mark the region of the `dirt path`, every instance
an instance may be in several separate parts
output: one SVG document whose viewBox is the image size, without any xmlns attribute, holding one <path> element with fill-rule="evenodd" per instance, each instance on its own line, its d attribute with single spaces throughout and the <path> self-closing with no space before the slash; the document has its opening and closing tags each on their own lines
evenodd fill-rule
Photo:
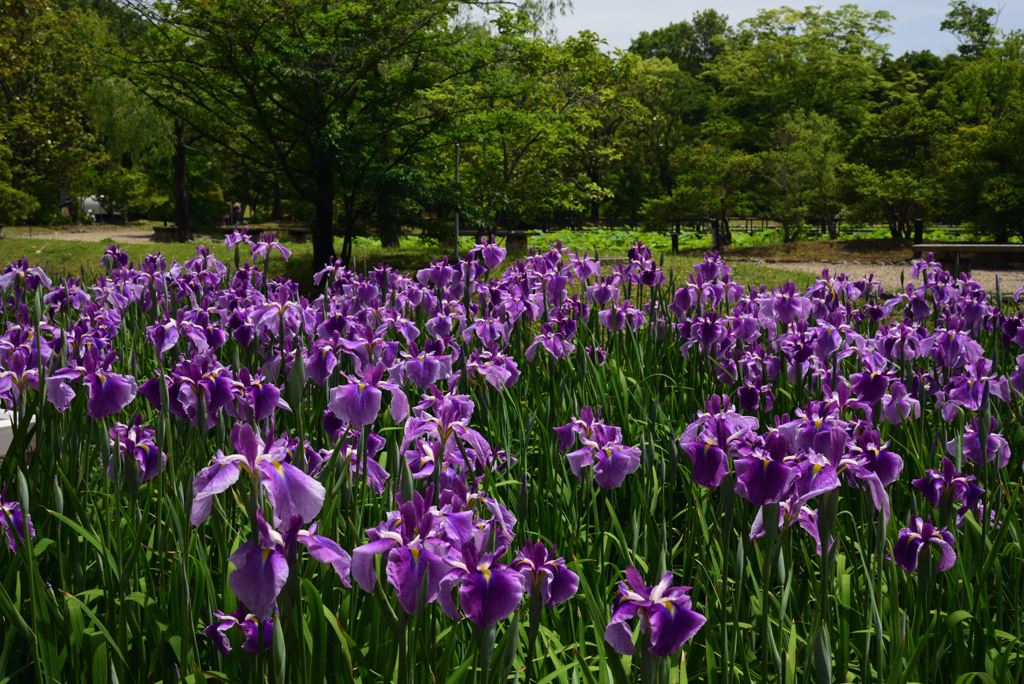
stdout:
<svg viewBox="0 0 1024 684">
<path fill-rule="evenodd" d="M 59 230 L 36 229 L 30 232 L 26 229 L 10 230 L 4 230 L 4 237 L 16 239 L 52 240 L 75 242 L 112 242 L 135 244 L 153 243 L 154 232 L 148 228 L 135 228 L 127 226 L 111 226 L 98 228 Z"/>
<path fill-rule="evenodd" d="M 802 261 L 795 263 L 782 260 L 777 262 L 765 261 L 763 265 L 775 269 L 804 272 L 814 275 L 820 275 L 823 269 L 829 269 L 833 274 L 837 271 L 844 272 L 856 280 L 874 273 L 876 280 L 881 282 L 886 292 L 901 292 L 900 284 L 901 272 L 904 277 L 904 282 L 911 282 L 910 263 L 899 264 L 858 263 L 854 261 Z M 1004 294 L 1011 294 L 1024 284 L 1024 271 L 1014 270 L 974 270 L 972 276 L 989 292 L 996 292 L 996 278 L 998 277 L 1001 289 Z"/>
</svg>

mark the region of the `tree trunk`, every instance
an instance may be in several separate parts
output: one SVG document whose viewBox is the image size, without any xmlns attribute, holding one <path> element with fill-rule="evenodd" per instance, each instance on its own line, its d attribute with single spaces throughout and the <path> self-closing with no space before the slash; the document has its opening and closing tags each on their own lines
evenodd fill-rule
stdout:
<svg viewBox="0 0 1024 684">
<path fill-rule="evenodd" d="M 595 223 L 599 220 L 600 214 L 600 200 L 591 199 L 590 215 L 589 218 L 590 222 Z M 589 172 L 588 175 L 592 183 L 599 186 L 599 181 L 600 175 L 598 170 L 594 169 Z"/>
<path fill-rule="evenodd" d="M 281 188 L 280 181 L 275 177 L 274 182 L 273 205 L 272 204 L 271 219 L 274 221 L 280 221 L 282 217 L 281 200 Z"/>
<path fill-rule="evenodd" d="M 346 267 L 351 267 L 356 215 L 355 214 L 355 192 L 350 192 L 344 196 L 344 208 L 345 212 L 342 218 L 342 223 L 344 230 L 344 237 L 341 258 Z"/>
<path fill-rule="evenodd" d="M 335 256 L 333 241 L 334 176 L 332 159 L 329 152 L 319 159 L 314 169 L 315 195 L 314 207 L 315 211 L 311 235 L 313 247 L 313 257 L 312 272 L 316 273 L 331 263 Z"/>
<path fill-rule="evenodd" d="M 719 239 L 722 247 L 727 247 L 732 245 L 732 237 L 731 226 L 729 221 L 727 212 L 723 211 L 719 217 Z"/>
<path fill-rule="evenodd" d="M 383 192 L 378 198 L 377 218 L 378 220 L 378 234 L 382 248 L 396 248 L 400 246 L 400 227 L 397 220 L 396 220 L 392 196 Z"/>
<path fill-rule="evenodd" d="M 178 241 L 183 242 L 191 241 L 193 237 L 190 220 L 186 182 L 186 157 L 187 149 L 184 134 L 184 123 L 177 122 L 174 127 L 173 180 L 173 189 L 175 209 L 175 221 L 178 231 Z"/>
</svg>

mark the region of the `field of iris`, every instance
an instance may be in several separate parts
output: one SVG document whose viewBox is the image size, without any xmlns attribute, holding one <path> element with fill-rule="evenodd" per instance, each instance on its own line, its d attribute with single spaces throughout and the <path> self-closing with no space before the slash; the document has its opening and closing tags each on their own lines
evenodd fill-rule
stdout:
<svg viewBox="0 0 1024 684">
<path fill-rule="evenodd" d="M 296 282 L 266 278 L 270 261 L 290 255 L 269 233 L 256 240 L 236 231 L 226 264 L 200 246 L 194 259 L 169 264 L 157 253 L 135 264 L 117 247 L 108 248 L 97 283 L 51 278 L 22 259 L 1 273 L 0 395 L 15 417 L 14 441 L 0 467 L 0 520 L 7 542 L 0 568 L 0 681 L 470 682 L 1017 682 L 1022 672 L 1024 561 L 1021 549 L 1024 321 L 1014 298 L 989 295 L 967 276 L 955 278 L 927 259 L 916 263 L 905 292 L 883 293 L 877 283 L 826 273 L 807 289 L 742 287 L 719 256 L 710 253 L 687 274 L 665 273 L 645 245 L 635 244 L 624 259 L 602 262 L 558 246 L 511 262 L 497 244 L 476 245 L 459 263 L 442 260 L 409 276 L 382 265 L 359 275 L 339 264 L 316 274 L 317 298 L 300 297 Z"/>
</svg>

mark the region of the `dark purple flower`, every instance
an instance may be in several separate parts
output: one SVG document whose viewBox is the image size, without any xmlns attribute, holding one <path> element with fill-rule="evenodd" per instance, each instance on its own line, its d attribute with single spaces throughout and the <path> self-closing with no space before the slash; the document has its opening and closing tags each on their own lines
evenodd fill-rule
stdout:
<svg viewBox="0 0 1024 684">
<path fill-rule="evenodd" d="M 945 528 L 936 528 L 928 518 L 919 518 L 911 516 L 909 526 L 900 530 L 897 541 L 892 550 L 892 557 L 899 566 L 908 572 L 913 572 L 918 568 L 920 552 L 930 553 L 932 545 L 940 550 L 940 560 L 934 571 L 941 572 L 951 569 L 956 562 L 956 554 L 953 548 L 955 542 L 951 533 Z"/>
<path fill-rule="evenodd" d="M 790 489 L 799 477 L 799 470 L 785 460 L 788 455 L 788 442 L 779 432 L 773 432 L 765 440 L 764 446 L 753 449 L 749 456 L 735 459 L 736 481 L 736 492 L 757 507 L 772 503 L 778 503 L 788 496 Z"/>
<path fill-rule="evenodd" d="M 450 545 L 445 536 L 445 528 L 436 524 L 435 509 L 428 507 L 427 499 L 432 498 L 432 490 L 428 487 L 428 497 L 424 498 L 416 491 L 413 501 L 404 502 L 398 511 L 389 512 L 387 520 L 366 531 L 371 541 L 353 550 L 352 576 L 364 591 L 372 592 L 376 584 L 377 576 L 373 562 L 376 555 L 385 555 L 387 568 L 386 573 L 388 581 L 396 591 L 400 604 L 407 613 L 415 613 L 420 605 L 426 605 L 437 599 L 440 581 L 450 567 L 445 557 Z M 472 526 L 472 512 L 446 514 L 446 523 L 461 526 L 466 535 Z M 420 597 L 420 589 L 426 578 L 426 594 Z"/>
<path fill-rule="evenodd" d="M 253 259 L 260 258 L 269 258 L 270 250 L 277 250 L 282 257 L 284 261 L 288 261 L 292 253 L 291 250 L 283 246 L 276 238 L 275 234 L 271 232 L 266 232 L 259 236 L 255 242 L 251 242 L 251 255 Z"/>
<path fill-rule="evenodd" d="M 567 454 L 570 467 L 578 479 L 582 480 L 581 469 L 590 466 L 594 466 L 595 482 L 601 487 L 610 489 L 619 487 L 627 475 L 637 471 L 640 461 L 640 448 L 624 446 L 616 440 L 598 441 L 583 439 L 583 447 Z"/>
<path fill-rule="evenodd" d="M 732 410 L 728 397 L 713 395 L 706 400 L 706 412 L 699 413 L 696 420 L 687 427 L 678 441 L 694 468 L 692 478 L 694 482 L 710 489 L 716 489 L 729 472 L 729 458 L 738 454 L 737 448 L 751 438 L 758 426 L 757 418 L 742 415 Z"/>
<path fill-rule="evenodd" d="M 505 258 L 507 253 L 506 249 L 498 245 L 496 239 L 492 236 L 489 242 L 485 237 L 483 242 L 472 249 L 470 253 L 479 253 L 485 265 L 488 269 L 495 269 Z"/>
<path fill-rule="evenodd" d="M 882 412 L 886 420 L 893 425 L 897 425 L 911 417 L 919 418 L 921 414 L 921 406 L 919 401 L 909 395 L 903 383 L 897 380 L 890 385 L 888 394 L 882 398 Z"/>
<path fill-rule="evenodd" d="M 554 359 L 565 360 L 575 349 L 575 345 L 569 342 L 566 337 L 562 332 L 556 332 L 549 323 L 543 323 L 541 332 L 526 350 L 525 354 L 528 360 L 533 363 L 537 348 L 541 345 Z"/>
<path fill-rule="evenodd" d="M 331 540 L 316 534 L 316 525 L 311 526 L 309 530 L 300 530 L 301 520 L 298 514 L 290 518 L 283 533 L 268 525 L 258 509 L 257 520 L 260 534 L 258 543 L 246 541 L 227 560 L 237 568 L 229 574 L 229 585 L 235 595 L 250 608 L 255 617 L 262 620 L 270 617 L 274 611 L 276 600 L 287 581 L 290 571 L 289 557 L 294 560 L 298 544 L 303 544 L 314 559 L 332 566 L 338 574 L 344 586 L 350 586 L 349 579 L 351 560 L 348 553 Z"/>
<path fill-rule="evenodd" d="M 706 621 L 705 617 L 693 610 L 691 600 L 688 594 L 690 587 L 671 587 L 672 575 L 666 572 L 658 584 L 652 587 L 645 586 L 639 572 L 631 565 L 626 571 L 626 582 L 619 583 L 611 618 L 604 635 L 606 641 L 621 655 L 631 655 L 635 653 L 629 621 L 638 614 L 641 618 L 640 631 L 649 635 L 649 651 L 653 656 L 664 657 L 672 654 L 699 631 Z"/>
<path fill-rule="evenodd" d="M 571 598 L 578 591 L 579 577 L 567 568 L 563 558 L 553 558 L 554 548 L 549 552 L 543 544 L 539 541 L 532 545 L 528 543 L 517 555 L 512 567 L 521 574 L 525 590 L 531 596 L 538 592 L 543 606 L 550 608 Z"/>
<path fill-rule="evenodd" d="M 137 470 L 137 481 L 141 483 L 153 478 L 165 468 L 167 457 L 159 449 L 155 443 L 155 431 L 142 425 L 142 417 L 138 414 L 130 426 L 117 422 L 109 431 L 111 452 L 119 448 L 117 455 L 126 465 L 132 459 Z M 108 477 L 115 480 L 113 453 L 108 468 Z"/>
<path fill-rule="evenodd" d="M 205 390 L 208 400 L 216 404 L 223 404 L 224 412 L 241 422 L 262 421 L 273 415 L 278 408 L 290 411 L 290 407 L 281 396 L 281 390 L 274 384 L 266 381 L 262 375 L 251 377 L 248 368 L 243 367 L 239 372 L 237 381 L 224 377 L 224 387 L 220 386 L 221 378 L 208 375 L 199 383 Z M 190 388 L 182 394 L 187 399 L 194 390 Z"/>
<path fill-rule="evenodd" d="M 507 566 L 495 561 L 503 554 L 504 549 L 494 553 L 480 553 L 473 542 L 464 545 L 460 553 L 451 552 L 446 560 L 451 569 L 440 582 L 440 604 L 445 613 L 454 620 L 460 620 L 461 616 L 452 596 L 455 586 L 459 585 L 459 606 L 466 618 L 482 629 L 501 621 L 513 613 L 520 604 L 524 590 L 520 575 Z"/>
<path fill-rule="evenodd" d="M 121 412 L 134 398 L 137 392 L 136 382 L 134 377 L 96 370 L 97 372 L 86 375 L 84 381 L 88 389 L 89 395 L 87 406 L 87 412 L 90 417 L 97 420 L 106 416 Z"/>
<path fill-rule="evenodd" d="M 235 483 L 243 470 L 249 474 L 253 486 L 260 484 L 265 488 L 273 508 L 274 525 L 279 526 L 297 515 L 303 523 L 310 523 L 322 508 L 326 493 L 324 486 L 285 460 L 287 456 L 286 438 L 279 439 L 268 447 L 249 425 L 235 424 L 231 431 L 231 440 L 238 452 L 227 456 L 220 449 L 210 465 L 198 474 L 193 484 L 195 494 L 191 515 L 192 524 L 198 526 L 208 518 L 212 510 L 213 496 L 225 491 Z"/>
<path fill-rule="evenodd" d="M 25 539 L 24 535 L 26 522 L 30 537 L 35 537 L 34 528 L 30 516 L 23 513 L 18 502 L 4 500 L 4 492 L 0 490 L 0 525 L 6 535 L 9 549 L 16 552 L 18 543 L 23 543 Z"/>
<path fill-rule="evenodd" d="M 972 508 L 985 491 L 975 483 L 976 477 L 956 472 L 953 462 L 948 457 L 943 457 L 941 470 L 927 469 L 925 477 L 912 480 L 912 485 L 921 492 L 933 507 L 937 509 L 944 505 L 951 508 L 953 504 L 958 502 L 964 504 L 960 510 L 965 511 Z"/>
<path fill-rule="evenodd" d="M 338 418 L 357 428 L 372 424 L 376 420 L 381 408 L 382 388 L 390 391 L 392 395 L 391 414 L 396 423 L 402 422 L 408 414 L 408 399 L 399 386 L 382 381 L 384 369 L 383 364 L 373 364 L 365 367 L 362 379 L 333 389 L 328 406 Z"/>
<path fill-rule="evenodd" d="M 224 655 L 230 654 L 231 648 L 227 633 L 230 629 L 238 629 L 244 637 L 242 648 L 251 653 L 268 650 L 272 645 L 274 622 L 268 618 L 262 622 L 263 638 L 261 647 L 259 645 L 259 638 L 260 622 L 253 613 L 250 613 L 243 603 L 239 603 L 235 611 L 226 614 L 220 611 L 214 613 L 215 622 L 203 629 L 204 634 L 208 636 L 220 652 Z"/>
<path fill-rule="evenodd" d="M 983 454 L 978 428 L 977 419 L 972 418 L 962 438 L 963 455 L 974 465 L 980 466 L 987 462 L 995 461 L 998 468 L 1003 468 L 1008 465 L 1010 458 L 1010 449 L 1007 441 L 1002 435 L 994 432 L 997 426 L 995 417 L 991 417 L 990 428 Z M 954 439 L 946 443 L 947 452 L 952 456 L 956 455 L 957 447 L 956 440 Z"/>
</svg>

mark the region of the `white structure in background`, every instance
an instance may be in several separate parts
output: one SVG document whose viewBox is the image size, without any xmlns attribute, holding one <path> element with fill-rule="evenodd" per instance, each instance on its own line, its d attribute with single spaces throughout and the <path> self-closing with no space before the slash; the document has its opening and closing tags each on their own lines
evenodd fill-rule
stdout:
<svg viewBox="0 0 1024 684">
<path fill-rule="evenodd" d="M 112 215 L 105 206 L 101 204 L 102 196 L 92 195 L 81 200 L 81 213 L 84 214 L 90 213 L 95 217 L 97 221 L 106 222 L 112 219 Z M 115 211 L 113 215 L 117 215 L 119 212 Z"/>
<path fill-rule="evenodd" d="M 2 461 L 8 450 L 13 440 L 13 426 L 12 421 L 13 415 L 13 411 L 0 411 L 0 461 Z M 30 425 L 35 423 L 35 417 L 30 418 Z M 34 446 L 35 441 L 33 437 L 32 446 Z"/>
</svg>

